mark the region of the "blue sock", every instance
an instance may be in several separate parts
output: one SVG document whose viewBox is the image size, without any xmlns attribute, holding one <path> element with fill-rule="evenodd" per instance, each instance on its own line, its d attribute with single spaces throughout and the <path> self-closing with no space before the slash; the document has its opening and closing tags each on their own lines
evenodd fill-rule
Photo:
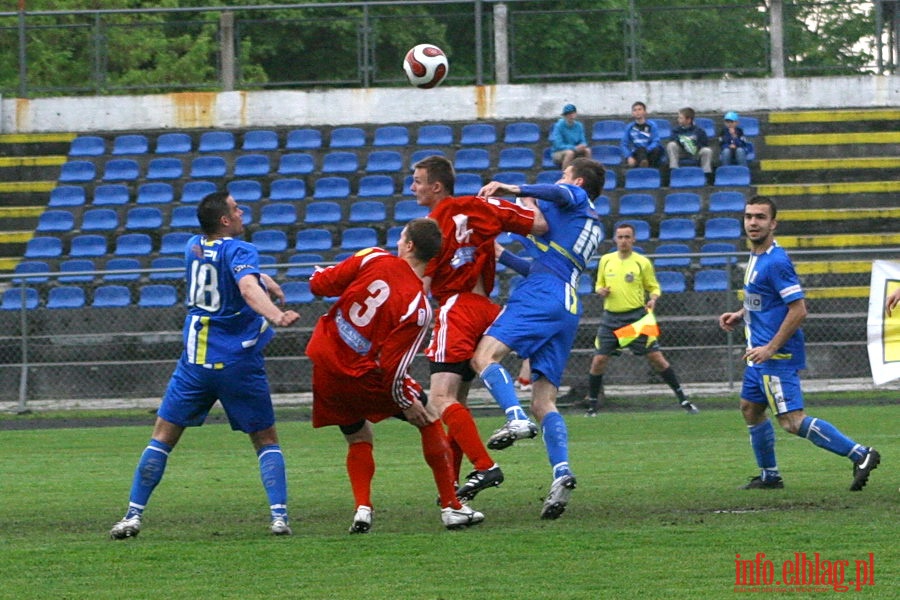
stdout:
<svg viewBox="0 0 900 600">
<path fill-rule="evenodd" d="M 257 453 L 262 482 L 269 500 L 272 519 L 279 517 L 286 518 L 287 514 L 287 488 L 285 463 L 282 451 L 278 444 L 262 446 Z"/>
<path fill-rule="evenodd" d="M 836 454 L 850 458 L 854 462 L 862 459 L 868 451 L 866 447 L 856 443 L 842 433 L 830 423 L 821 419 L 806 416 L 799 427 L 797 435 L 806 438 L 814 444 Z"/>
<path fill-rule="evenodd" d="M 775 454 L 775 434 L 774 427 L 771 420 L 767 419 L 763 423 L 756 425 L 748 426 L 750 437 L 751 446 L 754 452 L 756 459 L 758 465 L 762 471 L 762 476 L 763 480 L 773 477 L 779 476 Z"/>
<path fill-rule="evenodd" d="M 568 441 L 567 428 L 563 417 L 557 412 L 549 412 L 543 419 L 541 423 L 543 439 L 545 444 L 554 479 L 566 474 L 571 474 L 568 461 Z"/>
<path fill-rule="evenodd" d="M 166 467 L 168 456 L 173 447 L 152 438 L 142 454 L 135 472 L 129 499 L 129 506 L 125 518 L 142 515 L 151 494 L 162 478 Z"/>
<path fill-rule="evenodd" d="M 508 371 L 500 363 L 492 363 L 483 370 L 480 376 L 484 383 L 499 406 L 504 410 L 507 420 L 523 420 L 528 418 L 521 406 L 515 391 L 513 380 Z"/>
</svg>

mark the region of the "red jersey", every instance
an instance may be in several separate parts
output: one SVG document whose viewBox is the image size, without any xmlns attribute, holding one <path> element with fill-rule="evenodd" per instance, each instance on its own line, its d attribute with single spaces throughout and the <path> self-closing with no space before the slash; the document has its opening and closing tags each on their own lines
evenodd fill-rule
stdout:
<svg viewBox="0 0 900 600">
<path fill-rule="evenodd" d="M 354 378 L 375 372 L 380 373 L 394 400 L 402 410 L 411 405 L 410 397 L 421 396 L 421 386 L 408 376 L 408 368 L 423 343 L 433 314 L 419 277 L 407 262 L 379 248 L 370 248 L 360 251 L 338 264 L 316 272 L 310 279 L 311 292 L 321 296 L 339 296 L 328 312 L 319 319 L 305 351 L 317 367 Z"/>
<path fill-rule="evenodd" d="M 506 232 L 528 235 L 531 231 L 534 221 L 533 211 L 512 203 L 495 198 L 485 198 L 474 196 L 447 197 L 439 202 L 428 216 L 439 223 L 443 239 L 440 253 L 427 264 L 425 275 L 432 279 L 431 294 L 441 303 L 454 294 L 473 291 L 480 275 L 483 280 L 486 293 L 490 293 L 494 286 L 495 272 L 495 256 L 493 242 L 497 235 Z"/>
</svg>

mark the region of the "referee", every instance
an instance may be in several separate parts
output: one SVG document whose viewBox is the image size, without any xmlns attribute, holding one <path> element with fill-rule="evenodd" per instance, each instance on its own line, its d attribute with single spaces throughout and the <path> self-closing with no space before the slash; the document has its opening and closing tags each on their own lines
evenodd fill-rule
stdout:
<svg viewBox="0 0 900 600">
<path fill-rule="evenodd" d="M 634 252 L 635 230 L 631 224 L 620 224 L 616 229 L 614 238 L 617 250 L 601 257 L 594 291 L 604 298 L 604 310 L 595 341 L 595 353 L 590 368 L 587 416 L 595 416 L 600 403 L 606 399 L 603 389 L 603 378 L 610 356 L 618 356 L 621 352 L 615 330 L 638 321 L 654 308 L 661 292 L 651 261 L 644 256 Z M 697 407 L 687 399 L 670 364 L 663 355 L 657 340 L 648 343 L 647 335 L 640 335 L 627 346 L 635 356 L 646 356 L 652 367 L 673 390 L 681 406 L 690 414 L 699 413 Z"/>
</svg>

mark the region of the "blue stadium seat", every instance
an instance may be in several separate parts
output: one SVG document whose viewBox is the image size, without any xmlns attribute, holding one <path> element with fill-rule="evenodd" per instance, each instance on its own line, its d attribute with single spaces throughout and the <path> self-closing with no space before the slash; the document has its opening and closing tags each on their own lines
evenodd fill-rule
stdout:
<svg viewBox="0 0 900 600">
<path fill-rule="evenodd" d="M 188 229 L 199 230 L 200 226 L 197 216 L 197 212 L 195 206 L 177 206 L 173 208 L 170 218 L 169 227 L 173 229 Z"/>
<path fill-rule="evenodd" d="M 365 171 L 371 173 L 399 172 L 402 168 L 403 162 L 403 158 L 400 152 L 385 150 L 371 152 L 368 156 L 366 164 Z"/>
<path fill-rule="evenodd" d="M 626 125 L 623 121 L 615 120 L 599 120 L 592 125 L 591 141 L 613 141 L 617 142 L 621 141 L 625 131 Z"/>
<path fill-rule="evenodd" d="M 107 237 L 95 234 L 83 234 L 71 238 L 69 256 L 73 258 L 81 258 L 100 257 L 107 254 Z"/>
<path fill-rule="evenodd" d="M 658 271 L 656 274 L 662 293 L 680 293 L 686 291 L 686 283 L 684 273 L 677 271 Z"/>
<path fill-rule="evenodd" d="M 225 176 L 227 171 L 227 163 L 223 157 L 215 155 L 209 156 L 202 156 L 194 158 L 191 163 L 190 173 L 190 177 L 195 179 L 214 178 L 220 178 Z"/>
<path fill-rule="evenodd" d="M 708 211 L 713 213 L 718 212 L 743 212 L 746 204 L 746 197 L 742 192 L 736 191 L 718 191 L 712 193 L 709 197 L 709 202 Z"/>
<path fill-rule="evenodd" d="M 717 137 L 717 135 L 715 123 L 712 119 L 703 117 L 696 117 L 694 120 L 694 124 L 699 127 L 703 129 L 710 141 L 710 142 L 714 141 Z"/>
<path fill-rule="evenodd" d="M 427 125 L 421 126 L 418 130 L 416 144 L 422 146 L 445 146 L 453 143 L 453 132 L 451 126 L 438 124 L 439 125 Z"/>
<path fill-rule="evenodd" d="M 631 216 L 638 215 L 653 215 L 656 211 L 656 201 L 654 195 L 643 193 L 629 193 L 621 196 L 619 202 L 619 214 L 624 216 L 627 215 Z"/>
<path fill-rule="evenodd" d="M 340 204 L 332 201 L 317 201 L 307 204 L 304 223 L 314 225 L 340 223 L 342 217 Z"/>
<path fill-rule="evenodd" d="M 74 157 L 97 156 L 101 156 L 106 153 L 105 142 L 103 138 L 96 136 L 78 136 L 73 139 L 70 145 L 68 156 Z"/>
<path fill-rule="evenodd" d="M 174 198 L 174 190 L 171 184 L 162 182 L 149 183 L 141 184 L 138 188 L 136 204 L 167 204 L 173 202 Z"/>
<path fill-rule="evenodd" d="M 76 160 L 64 163 L 61 167 L 59 181 L 65 183 L 70 183 L 89 182 L 94 180 L 96 176 L 96 169 L 93 163 L 86 161 Z"/>
<path fill-rule="evenodd" d="M 116 246 L 114 252 L 115 256 L 144 256 L 149 255 L 152 251 L 152 239 L 148 234 L 138 233 L 122 234 L 116 238 Z"/>
<path fill-rule="evenodd" d="M 726 217 L 708 218 L 705 224 L 704 239 L 739 239 L 741 235 L 742 229 L 741 221 L 735 218 Z"/>
<path fill-rule="evenodd" d="M 83 187 L 75 185 L 60 185 L 51 190 L 48 205 L 50 208 L 84 206 L 86 199 L 86 193 Z"/>
<path fill-rule="evenodd" d="M 396 246 L 402 233 L 403 226 L 395 226 L 389 228 L 387 232 L 385 248 L 393 250 Z"/>
<path fill-rule="evenodd" d="M 150 281 L 159 281 L 180 280 L 184 278 L 185 267 L 183 258 L 171 256 L 164 256 L 152 259 L 150 269 L 178 269 L 164 272 L 153 272 L 149 273 L 148 277 Z"/>
<path fill-rule="evenodd" d="M 625 176 L 625 189 L 654 189 L 659 188 L 661 183 L 659 170 L 655 168 L 643 168 L 639 167 L 627 170 Z M 607 169 L 607 173 L 614 172 Z"/>
<path fill-rule="evenodd" d="M 255 231 L 251 237 L 251 241 L 257 248 L 260 253 L 279 253 L 287 250 L 287 238 L 285 233 L 281 230 L 269 229 Z"/>
<path fill-rule="evenodd" d="M 350 183 L 348 179 L 344 177 L 333 176 L 335 177 L 322 177 L 316 180 L 314 184 L 314 189 L 313 198 L 317 200 L 336 199 L 346 199 L 350 194 Z"/>
<path fill-rule="evenodd" d="M 611 145 L 598 145 L 591 148 L 592 158 L 607 166 L 619 166 L 623 161 L 623 156 L 621 148 L 619 146 Z"/>
<path fill-rule="evenodd" d="M 352 173 L 358 170 L 359 166 L 358 157 L 354 152 L 342 151 L 328 152 L 324 157 L 321 172 L 324 173 Z"/>
<path fill-rule="evenodd" d="M 668 120 L 664 119 L 647 119 L 653 122 L 657 125 L 659 131 L 659 135 L 661 140 L 671 137 L 672 133 L 672 129 L 671 125 Z"/>
<path fill-rule="evenodd" d="M 670 240 L 693 240 L 696 235 L 695 224 L 693 220 L 689 218 L 667 218 L 660 221 L 659 240 L 663 241 Z"/>
<path fill-rule="evenodd" d="M 378 238 L 376 230 L 370 227 L 352 227 L 344 229 L 341 233 L 341 240 L 340 249 L 353 251 L 378 245 Z"/>
<path fill-rule="evenodd" d="M 691 258 L 687 256 L 681 257 L 665 256 L 675 254 L 687 254 L 691 253 L 690 247 L 684 243 L 668 243 L 661 244 L 655 249 L 655 254 L 660 255 L 653 260 L 654 267 L 658 269 L 663 268 L 685 268 L 690 267 L 691 262 Z"/>
<path fill-rule="evenodd" d="M 204 153 L 217 152 L 229 152 L 235 150 L 235 139 L 234 134 L 229 131 L 206 131 L 201 134 L 198 146 L 198 152 Z"/>
<path fill-rule="evenodd" d="M 300 179 L 288 178 L 273 180 L 270 187 L 269 198 L 272 201 L 298 201 L 303 199 L 306 194 L 306 186 L 304 181 Z"/>
<path fill-rule="evenodd" d="M 512 185 L 523 185 L 527 184 L 527 177 L 525 173 L 520 171 L 502 171 L 494 174 L 494 176 L 490 179 Z"/>
<path fill-rule="evenodd" d="M 59 286 L 50 289 L 47 299 L 46 307 L 49 309 L 70 309 L 81 308 L 85 306 L 85 292 L 83 288 L 79 286 Z"/>
<path fill-rule="evenodd" d="M 182 161 L 178 158 L 172 157 L 161 157 L 149 160 L 146 179 L 151 180 L 170 180 L 182 178 L 184 171 Z"/>
<path fill-rule="evenodd" d="M 120 206 L 130 203 L 130 192 L 128 186 L 121 184 L 105 184 L 94 187 L 93 206 Z"/>
<path fill-rule="evenodd" d="M 460 144 L 465 145 L 486 145 L 495 143 L 497 139 L 496 127 L 490 123 L 471 123 L 463 126 L 461 131 Z"/>
<path fill-rule="evenodd" d="M 148 153 L 149 149 L 149 145 L 147 137 L 141 134 L 125 134 L 115 137 L 113 144 L 112 155 L 143 155 Z"/>
<path fill-rule="evenodd" d="M 329 144 L 331 148 L 356 148 L 365 146 L 366 142 L 365 131 L 359 127 L 338 127 L 332 130 Z"/>
<path fill-rule="evenodd" d="M 123 285 L 106 285 L 95 288 L 91 307 L 102 308 L 116 308 L 127 307 L 131 305 L 131 293 L 128 287 Z"/>
<path fill-rule="evenodd" d="M 239 204 L 238 207 L 243 213 L 242 218 L 243 225 L 246 226 L 252 224 L 254 220 L 252 204 Z"/>
<path fill-rule="evenodd" d="M 616 172 L 608 168 L 605 172 L 604 188 L 603 186 L 604 191 L 609 191 L 615 189 L 618 185 Z"/>
<path fill-rule="evenodd" d="M 43 261 L 23 261 L 16 264 L 13 273 L 23 275 L 30 275 L 27 277 L 19 277 L 11 279 L 11 283 L 19 285 L 23 283 L 30 285 L 49 282 L 50 267 L 48 263 Z"/>
<path fill-rule="evenodd" d="M 674 215 L 685 214 L 694 215 L 699 214 L 701 206 L 701 198 L 699 194 L 691 192 L 676 192 L 667 194 L 664 201 L 663 213 L 667 215 Z"/>
<path fill-rule="evenodd" d="M 510 148 L 503 148 L 500 152 L 497 167 L 504 170 L 514 170 L 521 169 L 525 170 L 533 168 L 535 161 L 534 151 L 529 148 L 514 147 Z"/>
<path fill-rule="evenodd" d="M 410 170 L 414 169 L 415 164 L 424 159 L 430 156 L 446 156 L 446 154 L 443 150 L 436 148 L 429 148 L 415 151 L 410 155 L 409 168 Z"/>
<path fill-rule="evenodd" d="M 273 151 L 278 149 L 278 136 L 276 132 L 271 130 L 250 130 L 244 134 L 241 148 L 244 151 Z"/>
<path fill-rule="evenodd" d="M 595 212 L 600 216 L 605 216 L 611 214 L 611 205 L 609 197 L 604 195 L 602 195 L 597 197 L 594 201 Z"/>
<path fill-rule="evenodd" d="M 560 165 L 554 162 L 552 158 L 552 152 L 550 147 L 546 147 L 542 152 L 541 159 L 541 168 L 546 169 L 558 169 Z"/>
<path fill-rule="evenodd" d="M 714 186 L 749 186 L 751 181 L 750 171 L 748 167 L 736 165 L 718 166 L 715 171 Z"/>
<path fill-rule="evenodd" d="M 112 231 L 118 228 L 119 224 L 118 214 L 115 210 L 104 208 L 86 210 L 83 214 L 81 229 L 83 231 Z"/>
<path fill-rule="evenodd" d="M 404 147 L 409 144 L 409 131 L 406 126 L 398 125 L 384 126 L 376 128 L 372 145 L 376 147 L 394 147 L 392 146 Z"/>
<path fill-rule="evenodd" d="M 411 187 L 413 180 L 413 175 L 407 175 L 404 179 L 401 189 L 401 194 L 404 196 L 414 196 Z"/>
<path fill-rule="evenodd" d="M 75 273 L 83 273 L 97 270 L 93 261 L 89 259 L 69 259 L 60 263 L 59 268 L 59 273 L 72 273 L 72 274 L 60 275 L 56 280 L 61 283 L 85 283 L 92 282 L 95 276 L 88 274 L 74 274 Z"/>
<path fill-rule="evenodd" d="M 490 166 L 490 156 L 487 150 L 476 148 L 464 148 L 457 151 L 454 158 L 453 165 L 456 171 L 479 170 L 487 170 Z"/>
<path fill-rule="evenodd" d="M 457 173 L 454 189 L 454 195 L 474 195 L 478 193 L 483 186 L 483 182 L 481 176 L 475 173 L 466 173 Z"/>
<path fill-rule="evenodd" d="M 758 118 L 747 116 L 739 116 L 738 122 L 746 137 L 754 137 L 760 135 L 760 123 Z"/>
<path fill-rule="evenodd" d="M 351 204 L 348 221 L 351 223 L 380 223 L 386 221 L 386 208 L 383 202 L 376 200 L 361 200 Z"/>
<path fill-rule="evenodd" d="M 139 294 L 138 306 L 143 307 L 164 307 L 175 306 L 178 302 L 178 294 L 176 289 L 173 285 L 167 284 L 148 284 L 140 287 Z"/>
<path fill-rule="evenodd" d="M 193 146 L 192 139 L 188 134 L 179 132 L 161 134 L 156 141 L 156 154 L 182 154 L 191 153 Z"/>
<path fill-rule="evenodd" d="M 332 233 L 328 229 L 313 228 L 309 228 L 298 231 L 296 239 L 295 250 L 302 253 L 317 251 L 325 251 L 333 249 Z"/>
<path fill-rule="evenodd" d="M 748 162 L 750 162 L 756 159 L 755 146 L 751 140 L 745 138 L 745 146 L 746 158 Z"/>
<path fill-rule="evenodd" d="M 126 215 L 125 230 L 156 230 L 161 228 L 163 224 L 163 217 L 162 213 L 158 208 L 149 206 L 145 207 L 138 207 L 130 209 Z"/>
<path fill-rule="evenodd" d="M 289 131 L 286 139 L 285 148 L 288 150 L 307 150 L 322 148 L 322 135 L 320 130 L 308 128 Z"/>
<path fill-rule="evenodd" d="M 184 184 L 181 195 L 181 202 L 187 204 L 199 203 L 205 197 L 211 193 L 215 192 L 218 188 L 213 182 L 201 180 L 199 181 L 189 181 Z"/>
<path fill-rule="evenodd" d="M 170 232 L 163 235 L 161 239 L 159 254 L 164 255 L 185 255 L 187 241 L 192 237 L 192 233 L 186 232 Z"/>
<path fill-rule="evenodd" d="M 137 272 L 121 273 L 108 273 L 111 271 L 135 271 L 141 268 L 142 266 L 139 260 L 134 258 L 113 258 L 107 261 L 103 269 L 108 272 L 103 275 L 103 281 L 136 281 L 140 279 L 141 274 Z"/>
<path fill-rule="evenodd" d="M 315 297 L 310 290 L 310 285 L 308 281 L 291 281 L 280 284 L 285 295 L 285 302 L 288 304 L 303 304 L 313 302 Z"/>
<path fill-rule="evenodd" d="M 706 185 L 706 177 L 701 167 L 693 166 L 686 166 L 671 169 L 669 187 L 674 188 L 691 188 L 702 187 Z"/>
<path fill-rule="evenodd" d="M 247 179 L 231 180 L 226 186 L 227 190 L 237 203 L 248 202 L 256 202 L 262 199 L 262 186 L 259 181 Z"/>
<path fill-rule="evenodd" d="M 292 266 L 287 269 L 285 276 L 289 278 L 309 278 L 313 273 L 316 266 L 321 265 L 324 261 L 322 254 L 310 253 L 295 253 L 289 257 L 288 261 Z"/>
<path fill-rule="evenodd" d="M 558 170 L 545 170 L 541 171 L 536 175 L 534 183 L 537 184 L 553 184 L 557 182 L 562 176 L 562 171 Z"/>
<path fill-rule="evenodd" d="M 137 180 L 140 175 L 140 167 L 136 160 L 132 159 L 113 159 L 106 162 L 104 168 L 103 181 L 132 181 Z"/>
<path fill-rule="evenodd" d="M 263 154 L 242 154 L 235 158 L 233 175 L 236 177 L 262 177 L 267 176 L 271 168 L 269 157 Z"/>
<path fill-rule="evenodd" d="M 393 196 L 395 191 L 393 180 L 390 176 L 384 175 L 368 175 L 360 178 L 357 196 L 362 198 L 385 197 Z"/>
<path fill-rule="evenodd" d="M 503 140 L 505 144 L 531 144 L 538 143 L 541 137 L 540 128 L 536 123 L 528 122 L 513 122 L 506 125 L 504 131 L 504 138 Z"/>
<path fill-rule="evenodd" d="M 12 288 L 4 290 L 2 298 L 2 304 L 0 304 L 0 309 L 5 310 L 21 310 L 23 306 L 22 292 L 22 288 Z M 37 307 L 39 303 L 39 296 L 37 290 L 33 288 L 25 287 L 24 309 L 33 309 Z"/>
<path fill-rule="evenodd" d="M 297 213 L 295 205 L 290 203 L 272 202 L 263 205 L 261 211 L 259 222 L 260 226 L 285 226 L 297 224 Z"/>
<path fill-rule="evenodd" d="M 723 242 L 710 242 L 702 245 L 700 250 L 701 254 L 732 253 L 737 255 L 737 245 L 733 243 Z M 701 256 L 699 263 L 701 267 L 714 266 L 723 266 L 729 263 L 734 264 L 737 262 L 737 256 Z"/>
<path fill-rule="evenodd" d="M 581 273 L 578 281 L 577 294 L 580 296 L 592 294 L 594 293 L 594 276 L 590 273 Z"/>
<path fill-rule="evenodd" d="M 638 241 L 645 241 L 650 239 L 650 227 L 648 221 L 637 219 L 625 219 L 616 222 L 614 226 L 613 231 L 622 224 L 629 224 L 633 226 L 635 230 L 635 239 Z"/>
<path fill-rule="evenodd" d="M 280 175 L 304 175 L 312 173 L 315 169 L 315 162 L 312 155 L 304 153 L 290 153 L 281 155 L 277 172 Z"/>
<path fill-rule="evenodd" d="M 718 269 L 701 269 L 694 274 L 694 290 L 698 292 L 727 291 L 730 289 L 730 282 L 726 271 Z"/>
<path fill-rule="evenodd" d="M 71 231 L 74 226 L 74 217 L 72 213 L 66 210 L 47 210 L 40 215 L 36 229 L 37 232 L 64 232 Z"/>
<path fill-rule="evenodd" d="M 420 205 L 414 200 L 402 200 L 395 203 L 394 208 L 394 221 L 398 223 L 405 223 L 412 219 L 426 217 L 430 211 L 427 206 Z"/>
</svg>

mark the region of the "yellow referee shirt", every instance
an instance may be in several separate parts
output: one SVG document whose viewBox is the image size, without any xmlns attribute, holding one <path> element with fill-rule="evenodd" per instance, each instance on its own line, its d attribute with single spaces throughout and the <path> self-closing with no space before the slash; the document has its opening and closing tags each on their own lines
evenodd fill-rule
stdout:
<svg viewBox="0 0 900 600">
<path fill-rule="evenodd" d="M 661 289 L 656 278 L 652 263 L 644 256 L 634 251 L 627 258 L 621 259 L 617 251 L 602 256 L 598 268 L 595 290 L 608 286 L 611 292 L 605 297 L 604 306 L 605 310 L 617 313 L 632 311 L 642 307 L 646 304 L 647 294 L 661 296 Z"/>
</svg>

